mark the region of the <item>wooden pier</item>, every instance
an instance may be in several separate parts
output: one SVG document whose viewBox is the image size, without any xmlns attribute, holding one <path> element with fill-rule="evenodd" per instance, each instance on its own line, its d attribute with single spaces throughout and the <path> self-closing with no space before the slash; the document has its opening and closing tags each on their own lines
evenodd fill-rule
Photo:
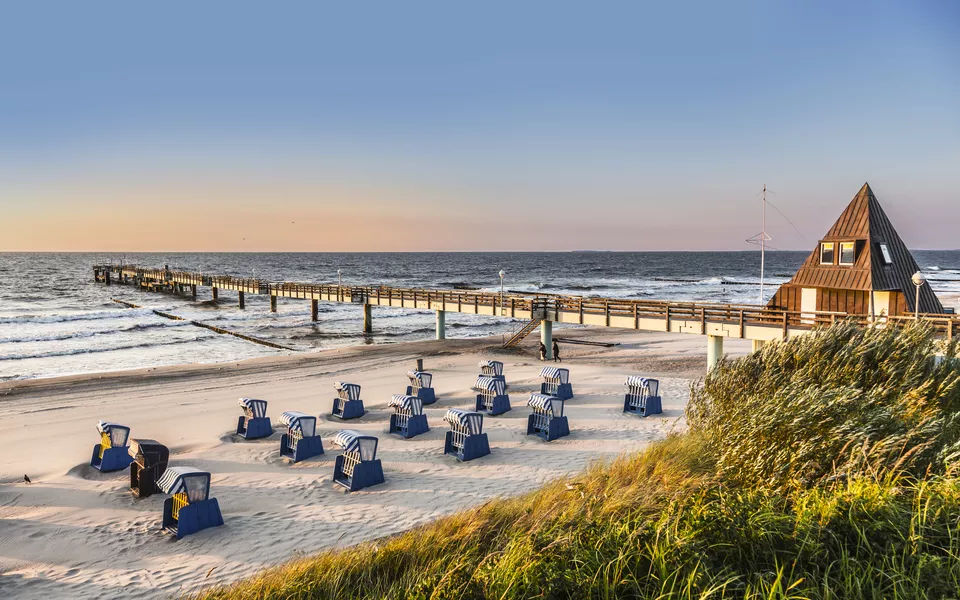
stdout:
<svg viewBox="0 0 960 600">
<path fill-rule="evenodd" d="M 453 312 L 539 321 L 541 340 L 551 354 L 553 322 L 660 332 L 693 334 L 707 337 L 708 368 L 722 358 L 724 337 L 753 340 L 755 350 L 766 341 L 790 339 L 810 332 L 814 327 L 831 324 L 841 319 L 852 319 L 864 325 L 881 321 L 891 325 L 915 319 L 911 317 L 885 317 L 881 319 L 835 312 L 797 312 L 769 309 L 763 306 L 527 294 L 511 292 L 505 294 L 469 290 L 405 288 L 283 282 L 277 283 L 262 280 L 164 269 L 152 269 L 129 265 L 93 265 L 94 280 L 109 285 L 113 283 L 133 284 L 144 290 L 178 292 L 196 299 L 198 287 L 209 287 L 214 301 L 222 290 L 236 292 L 239 309 L 245 308 L 245 294 L 267 295 L 270 299 L 270 310 L 276 312 L 279 298 L 310 300 L 312 320 L 317 320 L 319 301 L 357 304 L 363 311 L 363 332 L 372 332 L 372 306 L 432 310 L 437 312 L 437 339 L 445 338 L 445 312 Z M 960 318 L 953 315 L 920 315 L 948 340 L 960 331 Z"/>
</svg>

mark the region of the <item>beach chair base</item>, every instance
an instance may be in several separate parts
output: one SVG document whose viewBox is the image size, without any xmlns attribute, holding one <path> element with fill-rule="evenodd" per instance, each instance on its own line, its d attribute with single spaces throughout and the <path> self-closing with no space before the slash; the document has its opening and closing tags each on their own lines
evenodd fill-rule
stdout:
<svg viewBox="0 0 960 600">
<path fill-rule="evenodd" d="M 446 432 L 444 453 L 456 457 L 459 461 L 464 462 L 476 459 L 486 455 L 490 454 L 490 449 L 487 434 L 483 433 L 466 437 L 464 440 L 463 448 L 458 449 L 452 444 L 454 432 L 450 431 Z"/>
<path fill-rule="evenodd" d="M 541 393 L 559 398 L 563 400 L 567 400 L 573 398 L 574 396 L 572 389 L 572 384 L 568 383 L 564 384 L 560 384 L 554 392 L 549 391 L 547 383 L 541 383 Z"/>
<path fill-rule="evenodd" d="M 273 432 L 272 425 L 269 417 L 255 418 L 246 421 L 245 416 L 240 416 L 239 419 L 236 433 L 246 439 L 257 439 L 270 436 Z"/>
<path fill-rule="evenodd" d="M 342 400 L 336 397 L 333 404 L 332 416 L 342 420 L 348 420 L 362 417 L 365 413 L 364 406 L 362 400 Z"/>
<path fill-rule="evenodd" d="M 662 402 L 660 396 L 648 396 L 642 404 L 638 405 L 632 405 L 631 401 L 631 397 L 628 393 L 625 397 L 623 413 L 636 414 L 640 416 L 645 417 L 655 414 L 662 414 Z"/>
<path fill-rule="evenodd" d="M 100 455 L 101 444 L 98 444 L 94 446 L 90 465 L 102 472 L 109 472 L 122 470 L 128 467 L 134 459 L 129 454 L 127 447 L 115 447 L 104 449 L 102 459 Z"/>
<path fill-rule="evenodd" d="M 420 388 L 414 395 L 412 386 L 407 386 L 405 394 L 408 395 L 418 397 L 422 402 L 423 405 L 429 405 L 436 402 L 436 396 L 433 388 Z"/>
<path fill-rule="evenodd" d="M 415 436 L 429 431 L 428 421 L 426 415 L 417 415 L 407 418 L 407 423 L 406 427 L 400 427 L 397 423 L 399 415 L 393 414 L 390 418 L 389 433 L 394 434 L 398 434 L 405 438 L 411 438 Z"/>
<path fill-rule="evenodd" d="M 534 435 L 543 439 L 548 442 L 570 434 L 567 416 L 555 417 L 549 420 L 547 429 L 540 429 L 535 426 L 535 415 L 529 415 L 528 420 L 527 435 Z"/>
<path fill-rule="evenodd" d="M 174 499 L 170 497 L 164 501 L 162 528 L 175 535 L 178 540 L 186 536 L 211 527 L 220 526 L 224 524 L 218 501 L 214 498 L 192 503 L 182 507 L 178 513 L 178 519 L 173 519 L 172 512 Z"/>
<path fill-rule="evenodd" d="M 324 454 L 321 437 L 317 435 L 302 438 L 298 441 L 294 451 L 288 448 L 288 434 L 283 434 L 280 443 L 280 455 L 286 457 L 296 463 L 312 457 Z"/>
<path fill-rule="evenodd" d="M 333 481 L 334 483 L 343 487 L 352 492 L 358 490 L 385 482 L 381 461 L 378 459 L 359 463 L 353 466 L 353 476 L 347 476 L 343 471 L 343 465 L 345 461 L 345 457 L 341 455 L 336 457 Z"/>
<path fill-rule="evenodd" d="M 483 395 L 479 394 L 476 397 L 476 411 L 485 413 L 494 416 L 502 414 L 511 410 L 509 395 L 502 395 L 494 397 L 489 410 L 485 405 Z"/>
<path fill-rule="evenodd" d="M 159 491 L 156 484 L 156 481 L 162 473 L 158 473 L 159 469 L 155 466 L 143 468 L 137 462 L 133 462 L 130 466 L 130 485 L 131 491 L 136 498 L 146 498 Z"/>
</svg>

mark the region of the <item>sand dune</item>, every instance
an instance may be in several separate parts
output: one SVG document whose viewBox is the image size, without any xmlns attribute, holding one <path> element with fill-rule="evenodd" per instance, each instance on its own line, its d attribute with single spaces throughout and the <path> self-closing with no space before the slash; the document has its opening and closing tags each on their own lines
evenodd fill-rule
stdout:
<svg viewBox="0 0 960 600">
<path fill-rule="evenodd" d="M 572 435 L 549 444 L 525 435 L 527 394 L 538 387 L 540 363 L 530 353 L 499 353 L 489 340 L 429 342 L 325 351 L 308 356 L 260 359 L 227 365 L 173 367 L 107 375 L 20 382 L 0 389 L 0 596 L 21 598 L 166 597 L 251 575 L 258 569 L 333 546 L 343 546 L 399 532 L 448 513 L 504 495 L 520 493 L 600 459 L 637 449 L 680 425 L 691 378 L 702 371 L 704 344 L 702 337 L 603 332 L 602 337 L 623 343 L 612 349 L 569 345 L 564 348 L 576 397 L 567 404 Z M 128 491 L 128 471 L 105 475 L 88 466 L 98 418 L 129 424 L 134 438 L 154 438 L 171 447 L 171 465 L 190 465 L 213 472 L 211 492 L 219 501 L 227 524 L 176 541 L 158 529 L 164 494 L 137 500 Z M 446 408 L 471 407 L 478 360 L 493 356 L 504 361 L 514 411 L 484 420 L 493 454 L 464 465 L 442 454 Z M 292 466 L 278 456 L 279 432 L 264 440 L 246 441 L 231 434 L 240 411 L 236 402 L 240 395 L 267 399 L 275 426 L 285 409 L 322 415 L 318 428 L 327 454 Z M 332 485 L 333 435 L 341 428 L 359 429 L 378 436 L 387 483 L 350 495 Z M 432 430 L 410 441 L 386 434 L 389 395 L 402 392 L 415 357 L 425 357 L 425 368 L 433 372 L 439 403 L 426 408 Z M 665 414 L 644 420 L 621 414 L 624 377 L 638 373 L 661 377 Z M 338 378 L 360 384 L 368 415 L 344 425 L 328 416 Z M 727 352 L 745 352 L 746 345 L 728 343 Z M 22 484 L 22 474 L 29 474 L 34 483 Z"/>
</svg>

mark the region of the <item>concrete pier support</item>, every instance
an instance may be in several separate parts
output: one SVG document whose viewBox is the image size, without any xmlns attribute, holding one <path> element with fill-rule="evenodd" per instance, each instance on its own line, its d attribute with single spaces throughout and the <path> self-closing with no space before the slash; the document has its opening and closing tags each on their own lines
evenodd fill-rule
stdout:
<svg viewBox="0 0 960 600">
<path fill-rule="evenodd" d="M 372 333 L 372 305 L 364 302 L 363 307 L 363 333 Z"/>
<path fill-rule="evenodd" d="M 212 300 L 216 302 L 218 299 L 218 288 L 216 287 L 212 287 Z"/>
<path fill-rule="evenodd" d="M 107 286 L 111 285 L 111 275 L 109 271 L 108 271 L 106 272 L 105 273 L 105 283 Z"/>
<path fill-rule="evenodd" d="M 445 339 L 445 310 L 436 310 L 436 339 L 441 340 Z"/>
<path fill-rule="evenodd" d="M 708 371 L 713 369 L 723 356 L 723 337 L 721 336 L 707 335 L 707 367 Z"/>
<path fill-rule="evenodd" d="M 318 299 L 311 299 L 311 320 L 315 322 L 318 320 Z"/>
<path fill-rule="evenodd" d="M 245 307 L 245 294 L 243 291 L 239 291 L 238 294 L 238 305 L 240 309 L 244 309 Z"/>
<path fill-rule="evenodd" d="M 277 312 L 277 303 L 278 299 L 277 296 L 271 295 L 270 298 L 270 312 L 275 313 Z"/>
<path fill-rule="evenodd" d="M 193 300 L 197 300 L 197 285 L 192 283 L 191 288 L 191 295 Z"/>
<path fill-rule="evenodd" d="M 761 350 L 765 343 L 765 340 L 758 340 L 754 339 L 756 340 L 751 340 L 751 344 L 752 352 L 757 352 Z"/>
<path fill-rule="evenodd" d="M 540 326 L 541 330 L 541 341 L 546 349 L 546 360 L 553 360 L 553 352 L 552 321 L 547 320 L 543 320 Z"/>
</svg>

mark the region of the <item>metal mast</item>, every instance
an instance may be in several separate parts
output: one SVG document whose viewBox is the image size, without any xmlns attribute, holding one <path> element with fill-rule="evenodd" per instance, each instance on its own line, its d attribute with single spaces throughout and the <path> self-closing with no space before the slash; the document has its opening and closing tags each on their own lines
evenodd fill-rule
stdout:
<svg viewBox="0 0 960 600">
<path fill-rule="evenodd" d="M 762 193 L 762 225 L 760 233 L 745 241 L 759 245 L 761 250 L 760 281 L 760 302 L 762 305 L 764 300 L 765 252 L 766 242 L 773 239 L 765 232 L 765 215 L 767 202 L 766 197 L 766 186 L 764 183 Z"/>
</svg>

